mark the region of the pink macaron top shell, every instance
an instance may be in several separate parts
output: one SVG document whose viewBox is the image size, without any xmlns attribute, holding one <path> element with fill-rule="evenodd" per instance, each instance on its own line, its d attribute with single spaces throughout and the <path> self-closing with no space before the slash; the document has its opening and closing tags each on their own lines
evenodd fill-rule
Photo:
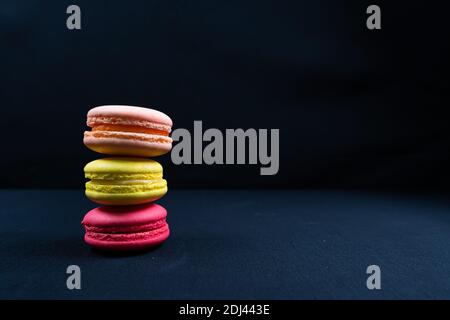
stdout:
<svg viewBox="0 0 450 320">
<path fill-rule="evenodd" d="M 100 118 L 104 117 L 109 118 L 109 117 L 123 119 L 152 122 L 164 125 L 165 126 L 172 127 L 172 121 L 170 117 L 163 113 L 159 111 L 153 109 L 134 106 L 114 105 L 105 105 L 96 107 L 90 110 L 87 115 L 88 119 L 88 125 L 91 125 L 91 119 Z"/>
<path fill-rule="evenodd" d="M 88 212 L 81 223 L 88 228 L 94 228 L 99 230 L 107 228 L 119 228 L 121 229 L 126 228 L 132 232 L 138 228 L 143 227 L 147 229 L 157 228 L 159 224 L 164 224 L 168 212 L 161 206 L 154 203 L 150 204 L 130 206 L 105 206 L 96 208 Z"/>
</svg>

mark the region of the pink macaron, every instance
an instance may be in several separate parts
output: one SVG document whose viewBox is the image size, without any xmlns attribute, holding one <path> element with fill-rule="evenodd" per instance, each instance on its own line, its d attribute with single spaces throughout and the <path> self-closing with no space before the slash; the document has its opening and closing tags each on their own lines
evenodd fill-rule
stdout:
<svg viewBox="0 0 450 320">
<path fill-rule="evenodd" d="M 93 108 L 87 113 L 87 125 L 93 129 L 84 133 L 84 143 L 89 149 L 103 154 L 148 157 L 158 156 L 166 153 L 170 151 L 172 147 L 172 140 L 169 136 L 172 125 L 172 120 L 165 114 L 159 111 L 152 109 L 132 106 L 114 105 L 106 105 Z"/>
<path fill-rule="evenodd" d="M 96 208 L 88 212 L 85 216 L 82 222 L 86 230 L 85 239 L 86 243 L 95 248 L 114 251 L 121 251 L 144 250 L 158 245 L 165 241 L 169 235 L 169 227 L 166 221 L 167 211 L 161 206 L 153 203 L 149 204 L 132 206 L 105 206 Z"/>
</svg>

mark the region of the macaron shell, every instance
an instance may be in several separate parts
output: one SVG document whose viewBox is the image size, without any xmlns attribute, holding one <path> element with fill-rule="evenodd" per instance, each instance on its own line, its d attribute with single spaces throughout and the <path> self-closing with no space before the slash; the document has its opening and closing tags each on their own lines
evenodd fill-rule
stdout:
<svg viewBox="0 0 450 320">
<path fill-rule="evenodd" d="M 154 122 L 170 126 L 172 126 L 172 122 L 171 118 L 162 112 L 149 108 L 145 108 L 136 106 L 116 105 L 106 105 L 93 108 L 89 111 L 87 115 L 88 119 L 92 117 L 107 117 L 117 118 L 139 120 Z"/>
<path fill-rule="evenodd" d="M 139 173 L 143 174 L 152 173 L 161 173 L 163 169 L 161 165 L 156 161 L 151 159 L 147 159 L 128 157 L 111 157 L 109 158 L 98 159 L 90 162 L 84 167 L 84 171 L 86 175 L 94 173 L 127 174 L 135 174 Z"/>
<path fill-rule="evenodd" d="M 91 227 L 106 228 L 121 226 L 140 226 L 154 223 L 166 218 L 167 212 L 164 207 L 155 203 L 150 204 L 138 205 L 125 207 L 115 206 L 103 206 L 92 209 L 84 216 L 82 223 L 83 224 Z"/>
<path fill-rule="evenodd" d="M 115 251 L 134 251 L 148 249 L 159 245 L 165 241 L 170 235 L 170 231 L 168 227 L 162 232 L 142 239 L 136 239 L 134 234 L 129 234 L 128 239 L 122 241 L 104 240 L 96 239 L 91 237 L 86 234 L 84 238 L 86 243 L 91 246 L 102 250 Z"/>
<path fill-rule="evenodd" d="M 103 137 L 85 136 L 83 142 L 91 150 L 102 154 L 111 155 L 117 155 L 143 157 L 156 157 L 168 153 L 172 147 L 172 142 L 153 141 L 153 142 L 131 139 L 133 138 L 114 137 L 114 133 L 110 133 L 108 137 Z"/>
</svg>

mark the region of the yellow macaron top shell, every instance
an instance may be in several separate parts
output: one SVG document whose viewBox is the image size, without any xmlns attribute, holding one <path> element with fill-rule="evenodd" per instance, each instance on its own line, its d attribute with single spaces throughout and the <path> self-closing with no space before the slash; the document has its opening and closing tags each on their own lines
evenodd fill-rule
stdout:
<svg viewBox="0 0 450 320">
<path fill-rule="evenodd" d="M 155 180 L 162 179 L 163 167 L 156 161 L 151 159 L 123 157 L 110 157 L 112 158 L 107 158 L 95 160 L 89 163 L 84 167 L 85 177 L 92 180 Z"/>
</svg>

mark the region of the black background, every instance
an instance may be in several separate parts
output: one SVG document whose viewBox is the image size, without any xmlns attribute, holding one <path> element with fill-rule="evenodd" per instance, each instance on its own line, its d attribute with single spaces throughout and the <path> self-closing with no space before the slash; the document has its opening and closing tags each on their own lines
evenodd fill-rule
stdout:
<svg viewBox="0 0 450 320">
<path fill-rule="evenodd" d="M 274 176 L 259 176 L 259 166 L 172 165 L 169 155 L 157 158 L 165 167 L 165 176 L 172 187 L 404 187 L 431 188 L 445 187 L 450 177 L 449 147 L 449 45 L 448 8 L 444 1 L 403 1 L 377 2 L 382 8 L 382 30 L 369 31 L 366 27 L 368 1 L 143 1 L 21 1 L 3 0 L 0 5 L 0 95 L 2 148 L 0 186 L 4 188 L 82 188 L 84 181 L 82 168 L 86 163 L 101 156 L 84 147 L 82 140 L 87 111 L 92 107 L 105 104 L 123 104 L 155 107 L 171 116 L 175 128 L 193 129 L 193 120 L 202 120 L 204 128 L 280 128 L 280 172 Z M 82 30 L 72 32 L 66 28 L 66 7 L 71 4 L 80 5 L 82 13 Z"/>
<path fill-rule="evenodd" d="M 1 190 L 0 259 L 0 298 L 123 299 L 445 299 L 450 296 L 450 287 L 446 279 L 450 262 L 450 204 L 446 188 L 450 177 L 449 80 L 449 42 L 448 5 L 443 1 L 376 1 L 382 11 L 382 30 L 369 31 L 366 27 L 366 7 L 373 1 L 232 1 L 162 1 L 81 1 L 4 0 L 0 2 L 0 133 L 1 140 L 0 187 L 20 190 Z M 280 128 L 280 172 L 274 176 L 260 176 L 258 165 L 172 165 L 169 155 L 160 157 L 171 192 L 157 202 L 167 209 L 171 235 L 165 244 L 146 253 L 107 254 L 89 250 L 83 239 L 84 231 L 80 223 L 84 214 L 96 206 L 83 195 L 84 164 L 103 156 L 89 150 L 81 143 L 88 109 L 103 104 L 154 106 L 174 119 L 174 128 L 192 129 L 194 120 L 202 120 L 204 128 Z M 72 3 L 82 7 L 82 31 L 71 31 L 66 28 L 66 7 Z M 82 271 L 82 290 L 66 290 L 67 265 L 78 264 Z M 368 290 L 366 267 L 379 264 L 382 274 L 382 290 Z M 399 187 L 425 190 L 392 190 Z M 249 190 L 255 186 L 269 190 Z"/>
</svg>

